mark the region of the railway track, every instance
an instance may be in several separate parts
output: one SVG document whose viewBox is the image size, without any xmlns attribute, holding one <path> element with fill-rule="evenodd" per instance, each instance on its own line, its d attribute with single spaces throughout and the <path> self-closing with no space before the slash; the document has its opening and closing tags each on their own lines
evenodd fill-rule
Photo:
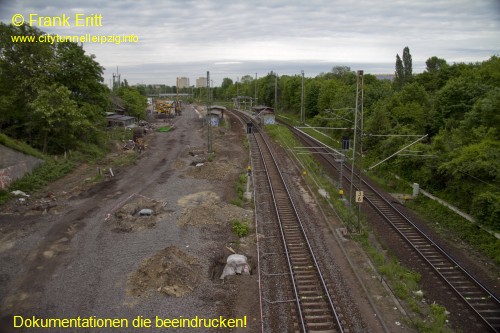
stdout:
<svg viewBox="0 0 500 333">
<path fill-rule="evenodd" d="M 297 321 L 293 325 L 293 329 L 298 332 L 338 333 L 348 331 L 343 327 L 347 324 L 342 321 L 330 294 L 328 286 L 305 230 L 300 217 L 272 150 L 264 133 L 259 132 L 258 127 L 254 126 L 253 133 L 249 135 L 249 139 L 254 173 L 261 173 L 267 182 L 265 186 L 269 191 L 271 202 L 269 209 L 274 217 L 277 233 L 268 237 L 275 240 L 280 238 L 282 245 L 279 250 L 283 252 L 287 274 L 290 279 L 290 288 L 292 292 L 292 299 L 284 302 L 293 303 L 294 317 Z M 245 121 L 251 120 L 240 113 L 239 117 L 245 117 Z M 282 275 L 280 274 L 267 274 L 271 275 Z"/>
<path fill-rule="evenodd" d="M 464 268 L 403 213 L 365 180 L 361 178 L 361 183 L 353 184 L 354 188 L 364 192 L 364 199 L 373 208 L 410 248 L 414 252 L 422 259 L 441 280 L 476 316 L 491 332 L 500 332 L 500 299 Z M 304 143 L 314 148 L 314 156 L 321 159 L 339 172 L 340 164 L 333 159 L 331 148 L 321 148 L 322 144 L 318 141 L 310 137 L 302 131 L 289 127 Z M 349 185 L 351 171 L 350 167 L 344 164 L 343 178 Z"/>
</svg>

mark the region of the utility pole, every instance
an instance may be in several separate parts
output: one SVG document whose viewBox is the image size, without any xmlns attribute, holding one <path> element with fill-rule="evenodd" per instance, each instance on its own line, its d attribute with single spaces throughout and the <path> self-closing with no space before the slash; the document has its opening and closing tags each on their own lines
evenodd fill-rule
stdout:
<svg viewBox="0 0 500 333">
<path fill-rule="evenodd" d="M 211 124 L 210 97 L 211 92 L 210 91 L 210 75 L 208 70 L 207 72 L 207 105 L 208 135 L 208 154 L 212 153 L 212 133 Z"/>
<path fill-rule="evenodd" d="M 213 96 L 213 90 L 212 88 L 214 87 L 213 82 L 213 80 L 210 80 L 211 84 L 210 87 L 211 85 L 210 93 L 211 91 L 210 96 L 210 102 L 212 103 L 214 99 Z"/>
<path fill-rule="evenodd" d="M 120 75 L 118 69 L 118 65 L 117 67 L 117 74 L 113 73 L 113 88 L 112 86 L 113 91 L 114 91 L 119 88 L 120 88 L 121 83 L 120 80 Z M 116 80 L 118 81 L 115 81 Z"/>
<path fill-rule="evenodd" d="M 179 106 L 179 77 L 177 77 L 176 80 L 176 99 L 174 111 L 177 116 L 177 114 Z"/>
<path fill-rule="evenodd" d="M 255 89 L 254 96 L 255 106 L 257 106 L 257 73 L 255 73 Z"/>
<path fill-rule="evenodd" d="M 277 113 L 278 107 L 278 97 L 277 99 L 278 91 L 278 76 L 275 72 L 275 104 L 274 106 L 275 110 L 275 114 Z"/>
<path fill-rule="evenodd" d="M 301 72 L 302 77 L 301 84 L 301 120 L 301 124 L 303 125 L 305 124 L 305 120 L 304 103 L 304 72 L 302 69 Z"/>
<path fill-rule="evenodd" d="M 240 109 L 239 94 L 239 77 L 237 77 L 236 84 L 237 93 L 236 96 L 236 108 L 239 109 Z"/>
</svg>

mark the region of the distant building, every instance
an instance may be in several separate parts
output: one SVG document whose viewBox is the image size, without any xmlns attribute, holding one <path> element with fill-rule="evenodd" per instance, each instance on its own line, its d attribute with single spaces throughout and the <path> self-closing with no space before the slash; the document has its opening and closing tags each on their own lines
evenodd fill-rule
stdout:
<svg viewBox="0 0 500 333">
<path fill-rule="evenodd" d="M 178 88 L 186 88 L 190 87 L 189 80 L 189 78 L 185 77 L 178 77 L 177 80 Z"/>
<path fill-rule="evenodd" d="M 206 79 L 207 81 L 206 77 L 198 77 L 200 78 L 196 79 L 196 88 L 205 88 L 206 86 Z"/>
</svg>

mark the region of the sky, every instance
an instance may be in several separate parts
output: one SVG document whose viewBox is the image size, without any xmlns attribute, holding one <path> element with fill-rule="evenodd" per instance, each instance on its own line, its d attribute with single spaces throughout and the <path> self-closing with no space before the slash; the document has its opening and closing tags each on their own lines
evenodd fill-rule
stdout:
<svg viewBox="0 0 500 333">
<path fill-rule="evenodd" d="M 280 75 L 294 75 L 304 71 L 306 77 L 313 77 L 336 66 L 349 66 L 353 71 L 360 70 L 373 74 L 394 74 L 396 54 L 402 55 L 404 47 L 408 46 L 412 55 L 414 72 L 422 72 L 425 68 L 425 61 L 433 56 L 445 59 L 448 63 L 485 61 L 494 55 L 500 55 L 500 0 L 240 0 L 115 0 L 111 1 L 83 0 L 0 0 L 0 21 L 5 23 L 20 22 L 19 13 L 25 22 L 47 33 L 62 36 L 95 36 L 99 39 L 110 36 L 114 41 L 127 35 L 128 41 L 117 43 L 82 43 L 86 53 L 95 55 L 97 61 L 105 68 L 104 75 L 105 83 L 109 84 L 113 74 L 119 72 L 121 77 L 131 83 L 175 85 L 176 77 L 188 77 L 193 86 L 197 77 L 206 77 L 207 70 L 216 87 L 226 77 L 236 81 L 245 75 L 262 77 L 272 71 Z"/>
</svg>

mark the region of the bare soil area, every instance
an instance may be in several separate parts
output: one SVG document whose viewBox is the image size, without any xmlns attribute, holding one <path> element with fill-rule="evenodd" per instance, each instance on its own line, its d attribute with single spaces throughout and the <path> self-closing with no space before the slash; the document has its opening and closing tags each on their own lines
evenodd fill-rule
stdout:
<svg viewBox="0 0 500 333">
<path fill-rule="evenodd" d="M 165 331 L 154 326 L 155 317 L 165 318 L 242 318 L 246 315 L 246 332 L 260 331 L 259 291 L 256 275 L 237 275 L 221 280 L 220 275 L 231 250 L 244 254 L 255 272 L 255 236 L 240 238 L 231 231 L 231 221 L 235 218 L 253 222 L 253 210 L 229 204 L 236 196 L 235 183 L 248 164 L 248 152 L 243 147 L 244 129 L 239 121 L 227 116 L 224 126 L 213 130 L 214 154 L 207 154 L 206 127 L 193 106 L 186 106 L 183 115 L 172 120 L 174 129 L 166 133 L 154 132 L 146 136 L 146 149 L 132 165 L 113 167 L 113 177 L 109 173 L 101 180 L 96 180 L 96 167 L 107 170 L 114 161 L 135 153 L 121 151 L 121 146 L 105 161 L 98 165 L 82 165 L 70 174 L 27 199 L 23 205 L 14 200 L 3 206 L 0 215 L 0 332 L 41 331 L 33 328 L 13 328 L 13 316 L 45 318 L 71 318 L 95 316 L 99 318 L 126 318 L 130 323 L 139 316 L 153 320 L 151 328 L 105 328 L 72 330 L 79 332 L 152 332 Z M 227 328 L 208 328 L 201 331 L 228 332 Z M 186 328 L 170 328 L 168 332 L 186 332 Z M 43 332 L 59 332 L 61 329 L 44 329 Z"/>
<path fill-rule="evenodd" d="M 142 262 L 138 270 L 130 274 L 127 285 L 129 293 L 135 296 L 140 296 L 150 290 L 156 291 L 170 296 L 181 297 L 193 291 L 199 280 L 199 274 L 200 264 L 198 259 L 185 253 L 175 246 L 169 246 Z"/>
</svg>

